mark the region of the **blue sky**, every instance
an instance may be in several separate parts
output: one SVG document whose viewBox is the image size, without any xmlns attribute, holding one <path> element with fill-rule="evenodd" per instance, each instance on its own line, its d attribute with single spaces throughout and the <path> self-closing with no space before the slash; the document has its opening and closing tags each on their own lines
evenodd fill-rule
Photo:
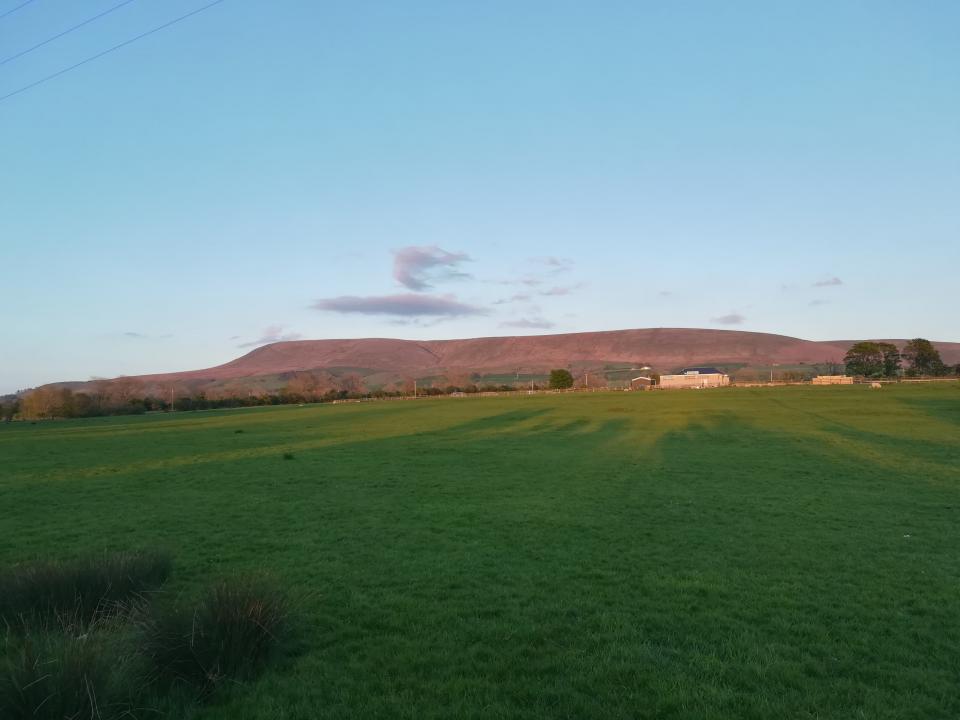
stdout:
<svg viewBox="0 0 960 720">
<path fill-rule="evenodd" d="M 56 380 L 198 368 L 224 362 L 269 339 L 347 337 L 442 338 L 665 326 L 745 329 L 821 339 L 879 336 L 960 340 L 953 289 L 960 256 L 960 5 L 954 2 L 484 2 L 334 2 L 226 0 L 208 11 L 0 103 L 0 261 L 4 282 L 0 392 Z M 35 0 L 0 20 L 0 96 L 206 4 L 207 0 L 137 0 L 50 44 L 7 63 L 2 60 L 121 2 Z M 23 1 L 0 0 L 0 16 Z"/>
</svg>

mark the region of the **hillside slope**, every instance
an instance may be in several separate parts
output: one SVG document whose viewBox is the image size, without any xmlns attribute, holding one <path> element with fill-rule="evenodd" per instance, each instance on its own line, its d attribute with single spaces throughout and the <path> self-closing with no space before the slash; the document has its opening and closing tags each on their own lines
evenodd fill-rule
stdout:
<svg viewBox="0 0 960 720">
<path fill-rule="evenodd" d="M 610 363 L 648 364 L 661 371 L 697 364 L 743 364 L 753 366 L 811 364 L 840 361 L 852 341 L 812 341 L 765 333 L 704 329 L 657 328 L 535 336 L 493 337 L 457 340 L 419 341 L 380 338 L 288 341 L 263 346 L 223 365 L 200 370 L 141 376 L 143 381 L 223 381 L 316 369 L 353 368 L 419 377 L 455 372 L 504 373 L 540 373 L 554 367 L 574 366 L 580 369 L 599 369 Z M 960 363 L 960 343 L 936 343 L 946 363 Z"/>
</svg>

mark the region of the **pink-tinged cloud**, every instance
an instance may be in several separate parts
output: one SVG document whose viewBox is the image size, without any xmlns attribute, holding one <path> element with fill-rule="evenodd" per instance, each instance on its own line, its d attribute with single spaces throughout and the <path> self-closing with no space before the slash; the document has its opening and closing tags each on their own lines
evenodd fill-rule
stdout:
<svg viewBox="0 0 960 720">
<path fill-rule="evenodd" d="M 452 253 L 435 246 L 409 246 L 394 251 L 393 277 L 410 290 L 419 291 L 430 289 L 432 282 L 460 278 L 469 278 L 468 274 L 455 270 L 459 264 L 471 260 L 466 253 Z"/>
<path fill-rule="evenodd" d="M 252 341 L 240 344 L 236 347 L 242 348 L 258 346 L 278 342 L 294 341 L 301 339 L 302 335 L 298 333 L 283 333 L 283 326 L 277 325 L 272 325 L 265 328 L 260 338 Z"/>
<path fill-rule="evenodd" d="M 346 314 L 387 315 L 403 317 L 445 316 L 454 317 L 486 314 L 485 309 L 460 302 L 453 296 L 433 296 L 408 293 L 385 296 L 343 296 L 319 300 L 311 306 L 319 310 Z"/>
<path fill-rule="evenodd" d="M 732 313 L 710 319 L 712 323 L 726 325 L 738 325 L 743 323 L 746 318 L 742 315 L 738 313 Z"/>
<path fill-rule="evenodd" d="M 844 284 L 842 280 L 835 276 L 830 278 L 815 282 L 812 286 L 815 287 L 827 287 L 840 286 Z"/>
<path fill-rule="evenodd" d="M 528 329 L 549 329 L 555 327 L 554 323 L 543 318 L 536 317 L 534 318 L 522 318 L 518 320 L 505 322 L 501 323 L 501 327 L 506 327 Z"/>
</svg>

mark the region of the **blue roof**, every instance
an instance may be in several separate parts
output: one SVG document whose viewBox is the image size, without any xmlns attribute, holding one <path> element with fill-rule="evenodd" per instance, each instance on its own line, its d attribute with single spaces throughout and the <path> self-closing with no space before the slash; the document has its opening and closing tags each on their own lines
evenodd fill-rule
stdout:
<svg viewBox="0 0 960 720">
<path fill-rule="evenodd" d="M 724 374 L 723 372 L 714 367 L 704 366 L 706 367 L 693 367 L 681 369 L 681 374 Z"/>
</svg>

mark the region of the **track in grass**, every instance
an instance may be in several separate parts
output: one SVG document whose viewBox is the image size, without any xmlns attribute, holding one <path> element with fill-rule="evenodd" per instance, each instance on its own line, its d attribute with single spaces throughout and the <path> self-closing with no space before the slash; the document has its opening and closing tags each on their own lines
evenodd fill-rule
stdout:
<svg viewBox="0 0 960 720">
<path fill-rule="evenodd" d="M 186 591 L 211 574 L 269 568 L 306 597 L 304 613 L 311 621 L 303 652 L 291 664 L 202 712 L 202 718 L 353 717 L 412 718 L 731 718 L 940 718 L 960 715 L 960 387 L 942 386 L 745 389 L 442 400 L 257 409 L 0 426 L 0 561 L 158 545 L 177 556 L 177 583 Z"/>
</svg>

